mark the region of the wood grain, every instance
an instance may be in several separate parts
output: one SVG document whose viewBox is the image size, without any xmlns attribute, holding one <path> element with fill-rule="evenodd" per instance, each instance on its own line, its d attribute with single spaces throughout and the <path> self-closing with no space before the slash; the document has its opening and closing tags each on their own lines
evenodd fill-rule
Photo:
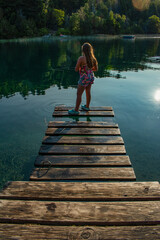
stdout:
<svg viewBox="0 0 160 240">
<path fill-rule="evenodd" d="M 121 180 L 125 181 L 126 180 L 130 180 L 132 181 L 136 179 L 133 168 L 104 168 L 106 167 L 100 168 L 96 168 L 98 167 L 92 168 L 82 168 L 78 167 L 80 168 L 35 168 L 33 172 L 30 177 L 30 180 L 34 181 L 53 180 L 95 180 L 99 181 L 106 180 Z"/>
<path fill-rule="evenodd" d="M 124 144 L 122 137 L 116 136 L 92 136 L 88 137 L 82 136 L 67 136 L 69 135 L 64 136 L 60 135 L 61 136 L 45 136 L 43 139 L 42 143 L 45 144 L 63 144 L 78 145 L 82 144 L 89 145 L 95 145 L 95 144 L 99 145 L 103 144 L 112 145 L 120 145 Z"/>
<path fill-rule="evenodd" d="M 82 121 L 76 122 L 67 121 L 69 122 L 60 121 L 50 122 L 39 153 L 40 154 L 36 159 L 35 164 L 41 168 L 35 168 L 30 177 L 30 182 L 9 182 L 0 193 L 0 239 L 25 240 L 47 239 L 78 240 L 82 239 L 97 240 L 127 240 L 139 239 L 152 240 L 160 239 L 160 188 L 158 182 L 135 182 L 136 177 L 129 158 L 126 154 L 124 143 L 117 124 L 109 122 L 86 122 Z M 80 111 L 80 116 L 98 116 L 113 117 L 114 113 L 111 107 L 94 107 L 88 112 Z M 72 108 L 64 106 L 57 106 L 53 114 L 55 117 L 62 116 L 68 116 L 68 109 Z"/>
<path fill-rule="evenodd" d="M 84 111 L 80 111 L 78 116 L 87 116 L 94 117 L 98 116 L 105 117 L 114 117 L 114 112 L 112 111 L 87 111 L 89 112 Z M 68 111 L 54 111 L 53 116 L 56 117 L 61 117 L 68 116 L 66 117 L 70 116 L 68 113 Z"/>
<path fill-rule="evenodd" d="M 38 201 L 16 200 L 18 201 L 10 200 L 0 200 L 0 223 L 34 223 L 52 225 L 94 225 L 92 224 L 101 225 L 110 225 L 114 226 L 125 225 L 154 225 L 160 224 L 160 201 L 149 201 L 117 202 L 68 202 Z"/>
<path fill-rule="evenodd" d="M 35 161 L 35 166 L 87 166 L 114 166 L 112 167 L 121 166 L 131 166 L 131 162 L 130 161 L 129 156 L 123 155 L 117 155 L 113 156 L 109 155 L 110 156 L 104 155 L 100 155 L 102 156 L 96 155 L 84 155 L 80 156 L 76 155 L 52 155 L 54 156 L 48 155 L 38 155 Z"/>
<path fill-rule="evenodd" d="M 0 224 L 0 239 L 7 240 L 43 240 L 82 240 L 84 239 L 91 240 L 143 240 L 141 239 L 149 240 L 153 239 L 154 240 L 159 240 L 160 232 L 160 226 L 115 226 L 117 227 L 109 226 L 105 227 L 85 226 L 50 226 L 30 224 L 31 225 L 19 224 Z"/>
<path fill-rule="evenodd" d="M 0 199 L 14 199 L 37 200 L 47 200 L 52 201 L 57 200 L 62 201 L 66 200 L 89 201 L 130 201 L 135 201 L 144 200 L 142 201 L 151 200 L 160 200 L 160 188 L 158 182 L 35 182 L 31 181 L 25 182 L 20 181 L 14 182 L 9 182 L 7 187 L 0 193 Z"/>
<path fill-rule="evenodd" d="M 101 135 L 108 136 L 112 135 L 112 136 L 116 135 L 114 136 L 120 135 L 120 130 L 118 129 L 113 128 L 107 129 L 88 128 L 48 128 L 46 131 L 46 135 Z"/>
<path fill-rule="evenodd" d="M 101 155 L 108 154 L 113 155 L 117 154 L 118 155 L 122 154 L 126 154 L 126 151 L 124 145 L 42 145 L 40 149 L 39 154 L 46 155 L 50 155 L 57 154 L 62 155 L 66 154 L 73 155 L 91 155 L 89 154 L 97 155 Z"/>
<path fill-rule="evenodd" d="M 48 127 L 56 128 L 60 127 L 64 128 L 62 127 L 73 127 L 71 128 L 75 127 L 78 128 L 76 127 L 85 128 L 83 127 L 88 128 L 94 128 L 92 127 L 97 128 L 118 128 L 118 124 L 111 122 L 106 122 L 90 121 L 50 121 L 48 125 Z"/>
</svg>

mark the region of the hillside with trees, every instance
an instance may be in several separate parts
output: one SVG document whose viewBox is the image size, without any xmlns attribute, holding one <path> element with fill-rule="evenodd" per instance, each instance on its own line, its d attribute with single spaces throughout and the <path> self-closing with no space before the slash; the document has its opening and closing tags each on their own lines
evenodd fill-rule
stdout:
<svg viewBox="0 0 160 240">
<path fill-rule="evenodd" d="M 5 39 L 21 37 L 25 37 L 42 36 L 49 33 L 63 34 L 76 35 L 107 34 L 160 34 L 160 0 L 80 0 L 13 0 L 0 0 L 0 38 Z"/>
</svg>

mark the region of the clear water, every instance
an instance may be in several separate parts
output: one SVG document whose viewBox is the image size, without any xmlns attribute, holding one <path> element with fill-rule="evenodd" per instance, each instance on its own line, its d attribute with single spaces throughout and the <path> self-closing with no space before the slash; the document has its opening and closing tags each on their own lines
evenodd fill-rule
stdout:
<svg viewBox="0 0 160 240">
<path fill-rule="evenodd" d="M 124 40 L 117 38 L 102 37 L 78 38 L 79 37 L 62 39 L 58 38 L 52 38 L 22 39 L 11 41 L 0 41 L 0 167 L 0 183 L 2 187 L 6 181 L 17 180 L 28 180 L 31 172 L 34 166 L 34 160 L 38 153 L 44 133 L 50 120 L 53 120 L 52 115 L 55 106 L 59 104 L 74 105 L 76 96 L 76 90 L 78 78 L 78 73 L 74 72 L 76 61 L 81 53 L 81 44 L 88 40 L 95 48 L 95 54 L 99 63 L 99 70 L 96 74 L 95 82 L 92 88 L 92 106 L 112 106 L 115 113 L 115 122 L 119 124 L 122 136 L 125 142 L 127 153 L 129 155 L 137 177 L 137 180 L 141 181 L 160 180 L 160 84 L 160 63 L 151 63 L 148 59 L 148 57 L 160 55 L 160 38 L 137 38 L 134 40 Z M 104 118 L 91 118 L 91 120 L 97 120 L 104 121 Z M 83 101 L 85 104 L 85 96 L 83 96 Z"/>
</svg>

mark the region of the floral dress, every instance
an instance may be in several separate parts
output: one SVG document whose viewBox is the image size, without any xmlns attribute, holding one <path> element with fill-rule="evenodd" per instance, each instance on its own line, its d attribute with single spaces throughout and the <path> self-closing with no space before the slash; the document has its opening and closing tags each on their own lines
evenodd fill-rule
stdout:
<svg viewBox="0 0 160 240">
<path fill-rule="evenodd" d="M 80 84 L 82 86 L 87 87 L 89 85 L 94 83 L 94 74 L 92 69 L 87 69 L 89 68 L 85 65 L 84 65 L 80 68 L 79 72 L 80 76 L 79 82 L 78 80 L 78 84 Z"/>
</svg>

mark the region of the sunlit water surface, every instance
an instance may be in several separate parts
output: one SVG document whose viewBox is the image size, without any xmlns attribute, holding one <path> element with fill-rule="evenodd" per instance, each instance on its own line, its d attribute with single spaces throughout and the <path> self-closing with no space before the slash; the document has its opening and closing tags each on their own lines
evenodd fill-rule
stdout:
<svg viewBox="0 0 160 240">
<path fill-rule="evenodd" d="M 8 42 L 0 41 L 0 140 L 0 177 L 1 187 L 6 181 L 17 180 L 28 180 L 30 173 L 34 166 L 34 161 L 37 155 L 46 129 L 49 121 L 53 120 L 52 115 L 55 106 L 61 104 L 74 105 L 76 96 L 76 88 L 79 74 L 74 72 L 74 67 L 77 59 L 81 52 L 81 46 L 83 42 L 88 41 L 95 47 L 95 54 L 99 63 L 99 70 L 96 74 L 95 82 L 92 88 L 92 106 L 112 106 L 115 113 L 115 117 L 114 121 L 119 124 L 120 130 L 125 143 L 127 154 L 129 155 L 137 177 L 137 180 L 141 181 L 160 180 L 160 84 L 160 63 L 152 63 L 147 59 L 150 57 L 160 55 L 159 38 L 153 39 L 147 39 L 137 38 L 133 41 L 127 41 L 117 38 L 90 38 L 70 38 L 64 39 L 58 38 L 18 40 Z M 89 120 L 96 121 L 106 121 L 105 118 L 92 118 Z M 83 96 L 83 103 L 85 103 L 85 96 Z M 72 120 L 70 117 L 65 120 Z"/>
</svg>

